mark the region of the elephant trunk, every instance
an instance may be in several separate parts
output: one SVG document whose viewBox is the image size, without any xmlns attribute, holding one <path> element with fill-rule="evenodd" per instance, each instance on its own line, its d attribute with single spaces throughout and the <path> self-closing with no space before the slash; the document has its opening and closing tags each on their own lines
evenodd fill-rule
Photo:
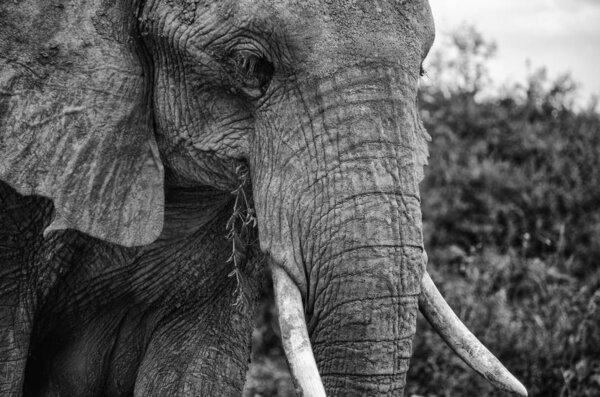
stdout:
<svg viewBox="0 0 600 397">
<path fill-rule="evenodd" d="M 309 296 L 308 307 L 313 309 L 308 323 L 313 343 L 313 347 L 325 386 L 334 395 L 402 395 L 412 350 L 412 341 L 415 334 L 420 282 L 424 269 L 420 205 L 415 186 L 399 186 L 383 188 L 381 193 L 362 192 L 340 209 L 337 219 L 338 229 L 328 238 L 335 243 L 319 259 L 319 268 L 327 280 L 316 285 L 313 297 Z M 386 167 L 380 167 L 384 175 Z"/>
<path fill-rule="evenodd" d="M 317 372 L 305 361 L 310 359 L 305 342 L 295 343 L 296 336 L 306 334 L 310 336 L 317 366 L 328 395 L 402 395 L 415 332 L 420 282 L 424 269 L 420 200 L 418 188 L 426 153 L 425 134 L 418 121 L 413 80 L 415 76 L 390 68 L 370 70 L 351 69 L 319 82 L 303 85 L 301 97 L 288 96 L 291 102 L 282 106 L 279 114 L 287 117 L 256 132 L 256 154 L 251 165 L 255 198 L 262 249 L 270 254 L 274 264 L 276 294 L 281 282 L 276 274 L 287 274 L 303 303 L 303 310 L 290 309 L 286 301 L 291 296 L 278 294 L 283 337 L 288 333 L 288 358 L 300 384 L 304 382 L 304 372 Z M 301 322 L 288 312 L 304 313 L 307 321 L 307 332 L 294 332 L 294 324 Z M 280 136 L 268 138 L 267 129 L 276 127 Z M 277 164 L 265 164 L 263 159 L 277 159 Z M 275 120 L 264 115 L 258 121 Z M 319 395 L 317 391 L 305 391 L 308 395 Z M 304 117 L 297 109 L 305 109 Z"/>
<path fill-rule="evenodd" d="M 424 267 L 420 226 L 420 212 L 417 200 L 405 197 L 383 194 L 367 195 L 351 200 L 348 205 L 340 207 L 336 219 L 329 221 L 338 224 L 337 231 L 328 236 L 328 242 L 319 255 L 315 269 L 319 269 L 317 280 L 313 281 L 303 310 L 293 304 L 293 284 L 278 265 L 274 266 L 275 292 L 280 314 L 282 333 L 292 370 L 311 391 L 304 390 L 306 395 L 321 395 L 311 382 L 302 380 L 317 372 L 315 367 L 307 364 L 311 358 L 309 342 L 302 338 L 303 331 L 295 331 L 303 320 L 303 312 L 307 314 L 310 337 L 319 372 L 329 395 L 402 395 L 412 349 L 412 342 L 415 332 L 420 282 Z M 296 302 L 300 302 L 300 294 L 296 293 Z"/>
<path fill-rule="evenodd" d="M 290 309 L 293 305 L 289 286 L 294 284 L 286 281 L 285 274 L 278 266 L 274 267 L 275 291 L 278 304 L 283 337 L 292 371 L 300 374 L 298 381 L 315 390 L 311 385 L 315 383 L 302 381 L 311 373 L 316 373 L 315 367 L 306 364 L 310 358 L 310 344 L 301 338 L 302 332 L 296 332 L 293 324 L 302 321 L 301 315 L 306 311 L 310 336 L 319 371 L 328 395 L 402 395 L 412 349 L 412 342 L 415 332 L 420 282 L 424 267 L 418 199 L 378 193 L 355 198 L 339 208 L 335 219 L 326 221 L 337 225 L 318 257 L 315 269 L 319 269 L 319 274 L 308 294 L 304 310 Z M 305 391 L 307 395 L 322 395 L 317 393 Z M 300 313 L 294 317 L 293 311 Z"/>
</svg>

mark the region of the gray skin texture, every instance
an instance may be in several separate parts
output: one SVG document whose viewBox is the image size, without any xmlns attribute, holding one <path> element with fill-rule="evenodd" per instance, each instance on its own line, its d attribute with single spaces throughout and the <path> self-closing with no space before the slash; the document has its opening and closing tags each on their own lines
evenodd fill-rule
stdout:
<svg viewBox="0 0 600 397">
<path fill-rule="evenodd" d="M 4 395 L 124 396 L 175 395 L 240 396 L 249 359 L 250 335 L 267 257 L 291 276 L 302 294 L 310 337 L 328 396 L 402 395 L 414 337 L 420 281 L 424 269 L 419 186 L 427 156 L 427 136 L 417 115 L 416 98 L 420 66 L 435 36 L 427 0 L 329 1 L 271 0 L 209 1 L 195 0 L 22 0 L 0 3 L 0 393 Z M 247 215 L 243 191 L 256 213 L 257 229 L 245 230 L 236 219 L 234 238 L 228 223 L 236 209 Z M 237 277 L 230 277 L 232 244 L 238 270 Z"/>
</svg>

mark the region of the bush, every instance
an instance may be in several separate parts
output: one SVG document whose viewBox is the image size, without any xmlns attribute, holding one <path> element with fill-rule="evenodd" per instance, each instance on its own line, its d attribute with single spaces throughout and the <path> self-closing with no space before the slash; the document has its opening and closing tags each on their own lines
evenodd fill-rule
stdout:
<svg viewBox="0 0 600 397">
<path fill-rule="evenodd" d="M 568 74 L 551 81 L 543 68 L 532 74 L 524 87 L 516 85 L 494 95 L 481 95 L 485 86 L 477 84 L 447 86 L 433 80 L 420 92 L 424 123 L 432 136 L 430 166 L 421 188 L 426 242 L 429 252 L 431 272 L 450 303 L 469 327 L 528 388 L 531 396 L 600 396 L 600 170 L 600 117 L 593 105 L 586 111 L 575 111 L 574 100 L 577 90 Z M 421 395 L 500 395 L 457 359 L 425 323 L 421 322 L 415 344 L 415 353 L 409 376 L 409 392 Z M 480 79 L 485 79 L 485 57 L 461 54 L 465 50 L 491 55 L 478 47 L 491 47 L 467 29 L 459 32 L 463 45 L 454 54 L 463 60 L 463 70 L 479 70 Z M 433 67 L 450 67 L 449 63 L 438 61 Z M 481 63 L 464 67 L 466 61 Z"/>
</svg>

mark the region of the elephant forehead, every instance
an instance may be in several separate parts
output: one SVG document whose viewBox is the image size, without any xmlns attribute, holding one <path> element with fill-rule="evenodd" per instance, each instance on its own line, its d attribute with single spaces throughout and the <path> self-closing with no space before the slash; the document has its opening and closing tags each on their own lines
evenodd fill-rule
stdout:
<svg viewBox="0 0 600 397">
<path fill-rule="evenodd" d="M 321 76 L 330 74 L 337 69 L 364 63 L 394 64 L 406 68 L 417 69 L 433 43 L 434 27 L 431 11 L 427 0 L 376 0 L 372 1 L 356 0 L 244 0 L 238 3 L 235 14 L 245 19 L 260 20 L 260 26 L 270 26 L 275 33 L 282 35 L 282 39 L 293 51 L 295 60 L 304 65 L 304 69 L 307 73 Z"/>
</svg>

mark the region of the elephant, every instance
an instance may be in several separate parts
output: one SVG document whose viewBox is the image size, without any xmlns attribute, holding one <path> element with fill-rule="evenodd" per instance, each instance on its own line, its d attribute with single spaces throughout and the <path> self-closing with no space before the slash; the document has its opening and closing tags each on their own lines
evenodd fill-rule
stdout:
<svg viewBox="0 0 600 397">
<path fill-rule="evenodd" d="M 427 274 L 418 185 L 427 162 L 427 135 L 417 111 L 417 92 L 423 61 L 434 40 L 434 25 L 428 0 L 15 0 L 0 3 L 0 389 L 3 395 L 22 396 L 240 396 L 249 362 L 251 337 L 258 295 L 267 278 L 272 277 L 284 349 L 297 390 L 303 396 L 403 395 L 419 309 L 448 343 L 469 365 L 503 390 L 525 396 L 526 390 L 454 315 Z"/>
</svg>

